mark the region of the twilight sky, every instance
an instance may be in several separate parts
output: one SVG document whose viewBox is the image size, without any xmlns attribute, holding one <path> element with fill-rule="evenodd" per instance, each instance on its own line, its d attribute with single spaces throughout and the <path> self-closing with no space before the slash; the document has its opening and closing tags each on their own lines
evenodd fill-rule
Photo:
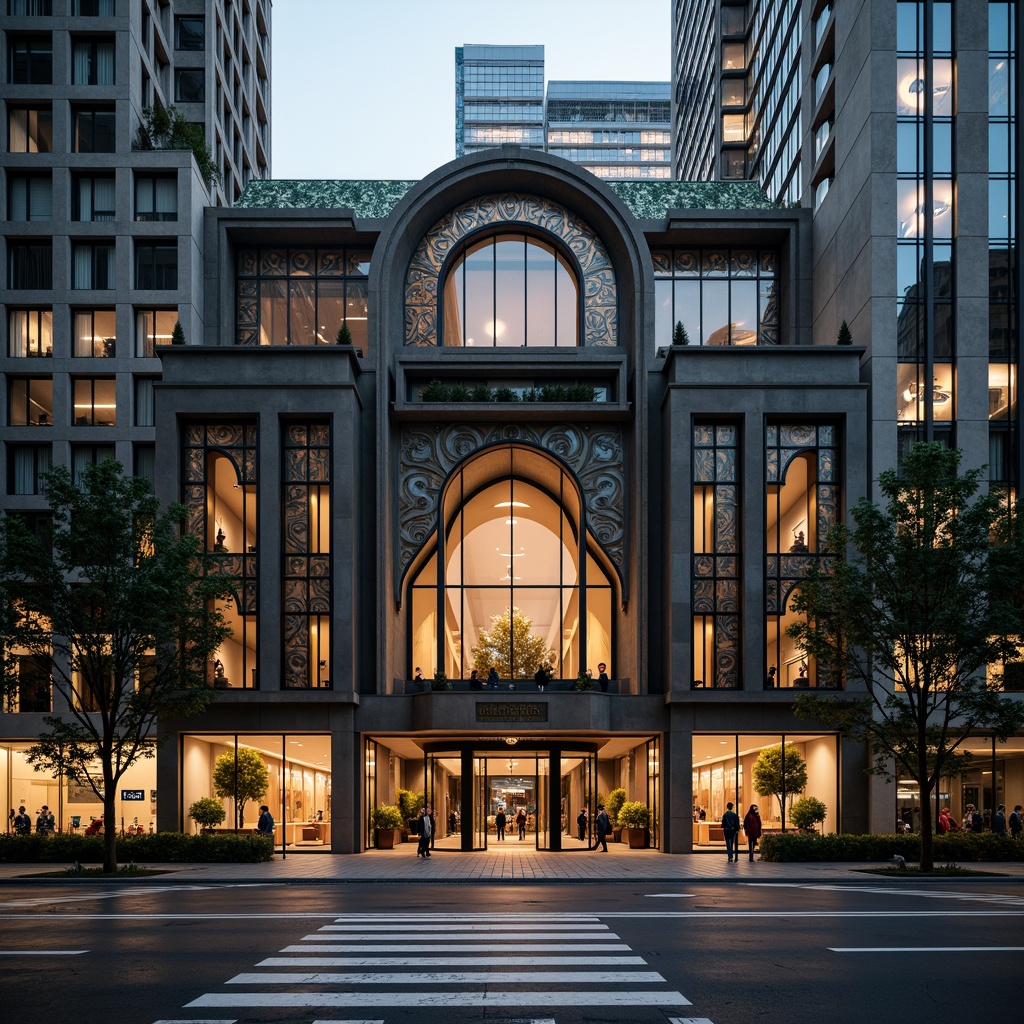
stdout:
<svg viewBox="0 0 1024 1024">
<path fill-rule="evenodd" d="M 273 178 L 418 179 L 454 157 L 454 49 L 466 43 L 545 45 L 545 81 L 582 79 L 666 81 L 670 80 L 671 0 L 325 0 L 272 0 L 272 174 Z"/>
</svg>

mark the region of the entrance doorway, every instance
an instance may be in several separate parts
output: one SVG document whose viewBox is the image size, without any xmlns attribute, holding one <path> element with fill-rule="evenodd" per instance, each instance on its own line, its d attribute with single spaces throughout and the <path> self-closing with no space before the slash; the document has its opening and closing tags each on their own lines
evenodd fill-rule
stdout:
<svg viewBox="0 0 1024 1024">
<path fill-rule="evenodd" d="M 438 827 L 435 850 L 482 850 L 509 842 L 542 850 L 586 849 L 591 836 L 579 840 L 576 819 L 581 809 L 587 809 L 589 821 L 596 819 L 597 749 L 589 745 L 567 749 L 538 743 L 538 749 L 519 744 L 511 752 L 508 746 L 476 745 L 425 751 L 425 799 L 433 808 Z M 517 818 L 524 817 L 520 830 Z"/>
</svg>

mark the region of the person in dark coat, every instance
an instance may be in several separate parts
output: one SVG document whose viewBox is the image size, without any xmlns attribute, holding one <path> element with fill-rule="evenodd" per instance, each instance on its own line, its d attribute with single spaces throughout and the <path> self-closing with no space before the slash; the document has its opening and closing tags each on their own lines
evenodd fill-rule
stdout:
<svg viewBox="0 0 1024 1024">
<path fill-rule="evenodd" d="M 1005 811 L 1005 804 L 999 804 L 992 820 L 991 829 L 993 833 L 1005 836 L 1007 833 L 1007 829 Z"/>
<path fill-rule="evenodd" d="M 578 837 L 579 841 L 585 841 L 586 837 L 586 832 L 588 821 L 588 814 L 586 809 L 582 809 L 577 817 L 576 821 L 578 829 Z"/>
<path fill-rule="evenodd" d="M 748 844 L 749 860 L 754 861 L 754 852 L 758 841 L 762 834 L 762 825 L 757 805 L 753 803 L 748 810 L 743 823 L 743 828 L 746 835 Z"/>
<path fill-rule="evenodd" d="M 596 820 L 596 841 L 594 845 L 591 849 L 596 851 L 600 845 L 603 851 L 608 853 L 607 838 L 612 829 L 609 817 L 602 804 L 598 804 L 598 812 Z"/>
<path fill-rule="evenodd" d="M 429 858 L 431 855 L 430 849 L 431 843 L 434 833 L 434 820 L 429 806 L 421 808 L 419 826 L 419 837 L 417 851 L 417 857 Z"/>
<path fill-rule="evenodd" d="M 727 863 L 738 861 L 738 836 L 740 828 L 740 821 L 737 814 L 733 809 L 733 803 L 728 801 L 726 812 L 722 815 L 721 824 L 725 840 L 727 853 Z"/>
<path fill-rule="evenodd" d="M 505 830 L 507 821 L 504 809 L 500 807 L 495 817 L 495 822 L 498 841 L 503 841 L 505 837 Z"/>
</svg>

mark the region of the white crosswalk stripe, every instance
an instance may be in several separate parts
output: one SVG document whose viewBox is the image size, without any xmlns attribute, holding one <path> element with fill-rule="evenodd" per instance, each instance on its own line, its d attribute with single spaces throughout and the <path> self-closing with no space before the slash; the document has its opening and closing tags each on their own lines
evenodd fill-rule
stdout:
<svg viewBox="0 0 1024 1024">
<path fill-rule="evenodd" d="M 534 914 L 509 918 L 470 914 L 360 915 L 342 917 L 257 963 L 254 970 L 228 979 L 223 990 L 205 993 L 186 1005 L 186 1010 L 260 1008 L 280 1011 L 306 1008 L 377 1009 L 418 1007 L 506 1009 L 512 991 L 517 1011 L 591 1005 L 598 989 L 602 1007 L 683 1008 L 691 1003 L 640 957 L 593 914 Z M 518 1017 L 517 1024 L 555 1024 L 553 1018 Z M 342 1024 L 324 1020 L 313 1024 Z M 344 1024 L 361 1024 L 346 1018 Z"/>
</svg>

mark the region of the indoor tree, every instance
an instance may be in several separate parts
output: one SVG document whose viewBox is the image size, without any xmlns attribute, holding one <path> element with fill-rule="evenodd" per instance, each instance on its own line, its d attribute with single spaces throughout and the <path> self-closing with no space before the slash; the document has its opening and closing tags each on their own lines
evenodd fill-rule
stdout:
<svg viewBox="0 0 1024 1024">
<path fill-rule="evenodd" d="M 474 666 L 484 679 L 493 666 L 499 676 L 506 679 L 523 679 L 532 677 L 539 666 L 552 664 L 556 657 L 556 652 L 548 647 L 543 638 L 532 632 L 533 621 L 518 608 L 514 606 L 491 618 L 491 627 L 479 631 L 477 644 L 471 648 Z"/>
<path fill-rule="evenodd" d="M 223 752 L 216 758 L 213 771 L 213 787 L 217 796 L 233 799 L 235 811 L 235 829 L 244 828 L 244 807 L 249 800 L 262 800 L 269 786 L 269 771 L 261 755 L 251 748 L 239 746 L 235 749 Z"/>
<path fill-rule="evenodd" d="M 791 744 L 779 744 L 762 749 L 752 768 L 752 779 L 754 791 L 761 797 L 775 796 L 779 801 L 780 819 L 785 819 L 785 800 L 787 796 L 802 792 L 807 785 L 807 768 L 803 758 L 795 746 Z"/>
<path fill-rule="evenodd" d="M 1003 740 L 1024 724 L 1024 704 L 1003 696 L 987 678 L 988 666 L 1020 661 L 1024 622 L 1024 556 L 1019 507 L 994 488 L 979 494 L 982 469 L 960 472 L 961 452 L 937 443 L 915 443 L 899 469 L 879 474 L 883 505 L 862 498 L 851 511 L 852 525 L 839 524 L 826 540 L 829 557 L 803 584 L 792 605 L 803 618 L 786 631 L 810 657 L 849 687 L 846 696 L 799 695 L 795 712 L 824 723 L 870 745 L 872 771 L 889 779 L 912 778 L 918 786 L 921 816 L 921 870 L 934 869 L 932 798 L 942 778 L 960 776 L 970 764 L 970 754 L 962 750 L 963 741 L 979 730 Z"/>
</svg>

